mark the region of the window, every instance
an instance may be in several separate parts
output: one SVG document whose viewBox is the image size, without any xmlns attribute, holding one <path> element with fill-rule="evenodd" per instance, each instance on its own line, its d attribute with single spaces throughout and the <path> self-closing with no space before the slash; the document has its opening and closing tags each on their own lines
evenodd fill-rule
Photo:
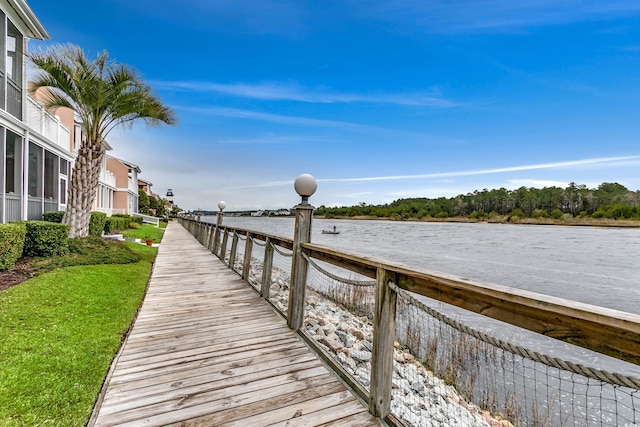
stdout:
<svg viewBox="0 0 640 427">
<path fill-rule="evenodd" d="M 81 125 L 75 123 L 74 128 L 74 142 L 73 151 L 76 152 L 79 150 L 83 138 Z"/>
<path fill-rule="evenodd" d="M 66 160 L 62 158 L 60 158 L 60 174 L 68 176 L 69 174 L 69 162 Z"/>
<path fill-rule="evenodd" d="M 14 82 L 19 88 L 22 83 L 22 51 L 23 39 L 22 35 L 10 21 L 7 21 L 6 56 L 6 68 L 7 78 Z"/>
<path fill-rule="evenodd" d="M 42 154 L 42 148 L 33 143 L 29 143 L 29 159 L 28 182 L 28 195 L 31 197 L 42 197 L 42 167 L 43 163 Z"/>
<path fill-rule="evenodd" d="M 5 86 L 4 77 L 6 68 L 4 51 L 5 53 L 5 37 L 4 37 L 6 33 L 5 28 L 5 14 L 0 10 L 0 73 L 0 108 L 4 109 L 5 105 Z"/>
<path fill-rule="evenodd" d="M 6 111 L 19 119 L 22 119 L 22 96 L 23 46 L 23 39 L 22 35 L 12 23 L 7 20 L 6 54 L 5 58 L 6 84 Z"/>
<path fill-rule="evenodd" d="M 57 200 L 58 192 L 58 179 L 59 175 L 58 170 L 58 157 L 49 151 L 45 151 L 45 158 L 44 181 L 44 198 L 51 200 Z"/>
<path fill-rule="evenodd" d="M 21 174 L 22 152 L 21 148 L 22 142 L 20 137 L 7 129 L 6 134 L 6 161 L 5 190 L 6 194 L 14 194 L 19 195 L 21 186 Z"/>
<path fill-rule="evenodd" d="M 67 190 L 67 180 L 64 178 L 60 178 L 60 204 L 62 205 L 66 204 Z"/>
</svg>

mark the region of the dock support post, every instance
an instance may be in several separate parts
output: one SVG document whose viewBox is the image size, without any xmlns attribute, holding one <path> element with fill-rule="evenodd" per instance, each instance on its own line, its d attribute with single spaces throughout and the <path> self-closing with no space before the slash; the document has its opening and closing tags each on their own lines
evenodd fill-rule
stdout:
<svg viewBox="0 0 640 427">
<path fill-rule="evenodd" d="M 397 293 L 389 287 L 389 282 L 397 283 L 394 274 L 382 268 L 377 268 L 376 296 L 374 318 L 373 349 L 371 363 L 371 377 L 369 403 L 369 412 L 374 416 L 384 419 L 390 412 L 390 406 L 392 382 L 394 343 L 395 337 Z"/>
<path fill-rule="evenodd" d="M 251 265 L 251 258 L 253 247 L 253 241 L 251 237 L 247 231 L 246 235 L 246 239 L 244 255 L 243 264 L 242 276 L 245 281 L 249 282 L 250 273 Z"/>
<path fill-rule="evenodd" d="M 217 255 L 218 251 L 220 235 L 220 228 L 222 224 L 223 214 L 223 210 L 226 206 L 226 204 L 223 200 L 218 203 L 219 211 L 217 214 L 217 219 L 215 228 L 213 248 L 213 253 Z M 222 257 L 223 261 L 225 259 Z"/>
<path fill-rule="evenodd" d="M 301 244 L 310 242 L 311 238 L 311 233 L 312 219 L 314 207 L 309 204 L 308 199 L 316 190 L 317 184 L 314 178 L 310 175 L 306 174 L 302 174 L 295 180 L 294 187 L 296 191 L 302 198 L 301 203 L 296 206 L 294 236 L 292 255 L 292 265 L 291 270 L 289 299 L 287 317 L 287 322 L 290 329 L 297 331 L 302 328 L 304 317 L 305 296 L 308 262 L 304 258 L 302 252 Z"/>
<path fill-rule="evenodd" d="M 291 281 L 290 286 L 288 310 L 288 324 L 291 329 L 295 331 L 299 330 L 303 326 L 305 297 L 308 263 L 302 255 L 301 243 L 309 243 L 311 235 L 311 224 L 313 211 L 313 207 L 309 205 L 296 205 L 295 231 L 292 256 Z"/>
<path fill-rule="evenodd" d="M 234 232 L 232 240 L 231 249 L 229 257 L 230 257 L 229 262 L 229 266 L 231 270 L 235 271 L 234 267 L 235 263 L 235 260 L 237 252 L 238 239 L 239 239 L 237 230 L 234 230 Z"/>
<path fill-rule="evenodd" d="M 273 260 L 274 250 L 269 237 L 267 237 L 265 243 L 266 243 L 265 248 L 263 264 L 262 278 L 261 285 L 260 294 L 262 298 L 269 298 Z"/>
<path fill-rule="evenodd" d="M 227 229 L 225 227 L 220 252 L 220 259 L 224 262 L 226 254 L 227 244 L 228 240 L 228 236 L 229 234 Z"/>
</svg>

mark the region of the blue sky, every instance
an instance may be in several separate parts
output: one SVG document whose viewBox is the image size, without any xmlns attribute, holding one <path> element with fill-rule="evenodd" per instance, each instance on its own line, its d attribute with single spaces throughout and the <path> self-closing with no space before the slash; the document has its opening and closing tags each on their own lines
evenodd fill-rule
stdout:
<svg viewBox="0 0 640 427">
<path fill-rule="evenodd" d="M 592 188 L 603 182 L 617 182 L 637 191 L 640 187 L 640 3 L 634 0 L 527 0 L 419 0 L 329 1 L 275 0 L 64 0 L 26 0 L 52 36 L 50 42 L 31 41 L 30 50 L 54 43 L 78 43 L 91 57 L 105 48 L 115 60 L 135 66 L 179 117 L 179 127 L 145 128 L 142 124 L 111 134 L 108 140 L 114 148 L 111 154 L 138 164 L 158 194 L 173 188 L 176 203 L 184 209 L 215 209 L 218 200 L 226 200 L 229 210 L 291 207 L 299 201 L 291 183 L 301 172 L 317 177 L 318 189 L 310 203 L 319 206 L 387 203 L 405 197 L 450 197 L 485 188 L 563 186 L 572 181 Z"/>
</svg>

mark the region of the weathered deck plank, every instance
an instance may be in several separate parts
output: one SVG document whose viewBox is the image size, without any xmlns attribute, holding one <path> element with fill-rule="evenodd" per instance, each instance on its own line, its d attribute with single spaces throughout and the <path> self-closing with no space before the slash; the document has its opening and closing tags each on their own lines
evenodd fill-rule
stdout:
<svg viewBox="0 0 640 427">
<path fill-rule="evenodd" d="M 177 223 L 171 223 L 159 249 L 147 295 L 133 328 L 116 360 L 106 384 L 103 397 L 96 407 L 90 426 L 152 426 L 169 425 L 192 426 L 261 426 L 272 425 L 305 426 L 333 425 L 348 426 L 377 426 L 381 425 L 286 325 L 285 320 L 280 317 L 237 275 L 211 254 Z"/>
</svg>

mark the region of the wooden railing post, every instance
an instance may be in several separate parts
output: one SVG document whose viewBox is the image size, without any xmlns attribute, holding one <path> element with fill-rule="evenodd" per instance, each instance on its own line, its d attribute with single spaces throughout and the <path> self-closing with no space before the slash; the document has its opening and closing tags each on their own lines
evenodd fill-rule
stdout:
<svg viewBox="0 0 640 427">
<path fill-rule="evenodd" d="M 251 264 L 251 258 L 253 246 L 253 241 L 250 236 L 248 232 L 246 234 L 246 239 L 244 255 L 242 276 L 244 280 L 248 282 L 249 280 Z"/>
<path fill-rule="evenodd" d="M 237 230 L 234 230 L 234 234 L 232 240 L 231 250 L 230 253 L 229 266 L 233 271 L 234 267 L 237 249 L 238 239 L 238 235 Z"/>
<path fill-rule="evenodd" d="M 209 225 L 208 223 L 204 223 L 203 226 L 203 238 L 202 245 L 207 248 L 208 242 L 209 229 Z"/>
<path fill-rule="evenodd" d="M 213 251 L 216 255 L 218 253 L 219 239 L 220 238 L 219 234 L 220 226 L 222 225 L 223 213 L 221 209 L 217 214 L 217 219 L 216 223 L 214 239 Z"/>
<path fill-rule="evenodd" d="M 228 230 L 225 228 L 223 237 L 222 242 L 222 246 L 220 252 L 220 259 L 224 262 L 225 257 L 226 253 L 227 244 L 228 240 Z"/>
<path fill-rule="evenodd" d="M 290 280 L 290 285 L 288 309 L 287 315 L 289 328 L 295 331 L 299 330 L 303 326 L 306 283 L 308 263 L 302 255 L 301 244 L 310 242 L 313 211 L 314 207 L 308 204 L 296 205 L 296 213 L 293 248 L 292 255 L 292 264 Z"/>
<path fill-rule="evenodd" d="M 265 298 L 269 298 L 269 295 L 271 283 L 272 266 L 273 262 L 274 249 L 268 236 L 265 241 L 266 245 L 265 246 L 261 286 L 260 293 L 261 297 Z"/>
<path fill-rule="evenodd" d="M 214 252 L 213 248 L 214 246 L 214 234 L 216 227 L 214 224 L 210 224 L 209 228 L 208 241 L 207 249 L 212 252 Z"/>
<path fill-rule="evenodd" d="M 197 224 L 196 222 L 197 230 L 197 239 L 202 245 L 203 240 L 202 239 L 202 231 L 203 225 L 200 221 L 199 218 Z"/>
<path fill-rule="evenodd" d="M 388 286 L 389 282 L 395 282 L 394 274 L 382 268 L 377 268 L 376 298 L 375 303 L 373 340 L 373 349 L 371 363 L 371 369 L 369 407 L 370 414 L 383 419 L 390 413 L 390 407 L 393 367 L 393 359 L 396 319 L 396 309 L 397 293 Z"/>
</svg>

